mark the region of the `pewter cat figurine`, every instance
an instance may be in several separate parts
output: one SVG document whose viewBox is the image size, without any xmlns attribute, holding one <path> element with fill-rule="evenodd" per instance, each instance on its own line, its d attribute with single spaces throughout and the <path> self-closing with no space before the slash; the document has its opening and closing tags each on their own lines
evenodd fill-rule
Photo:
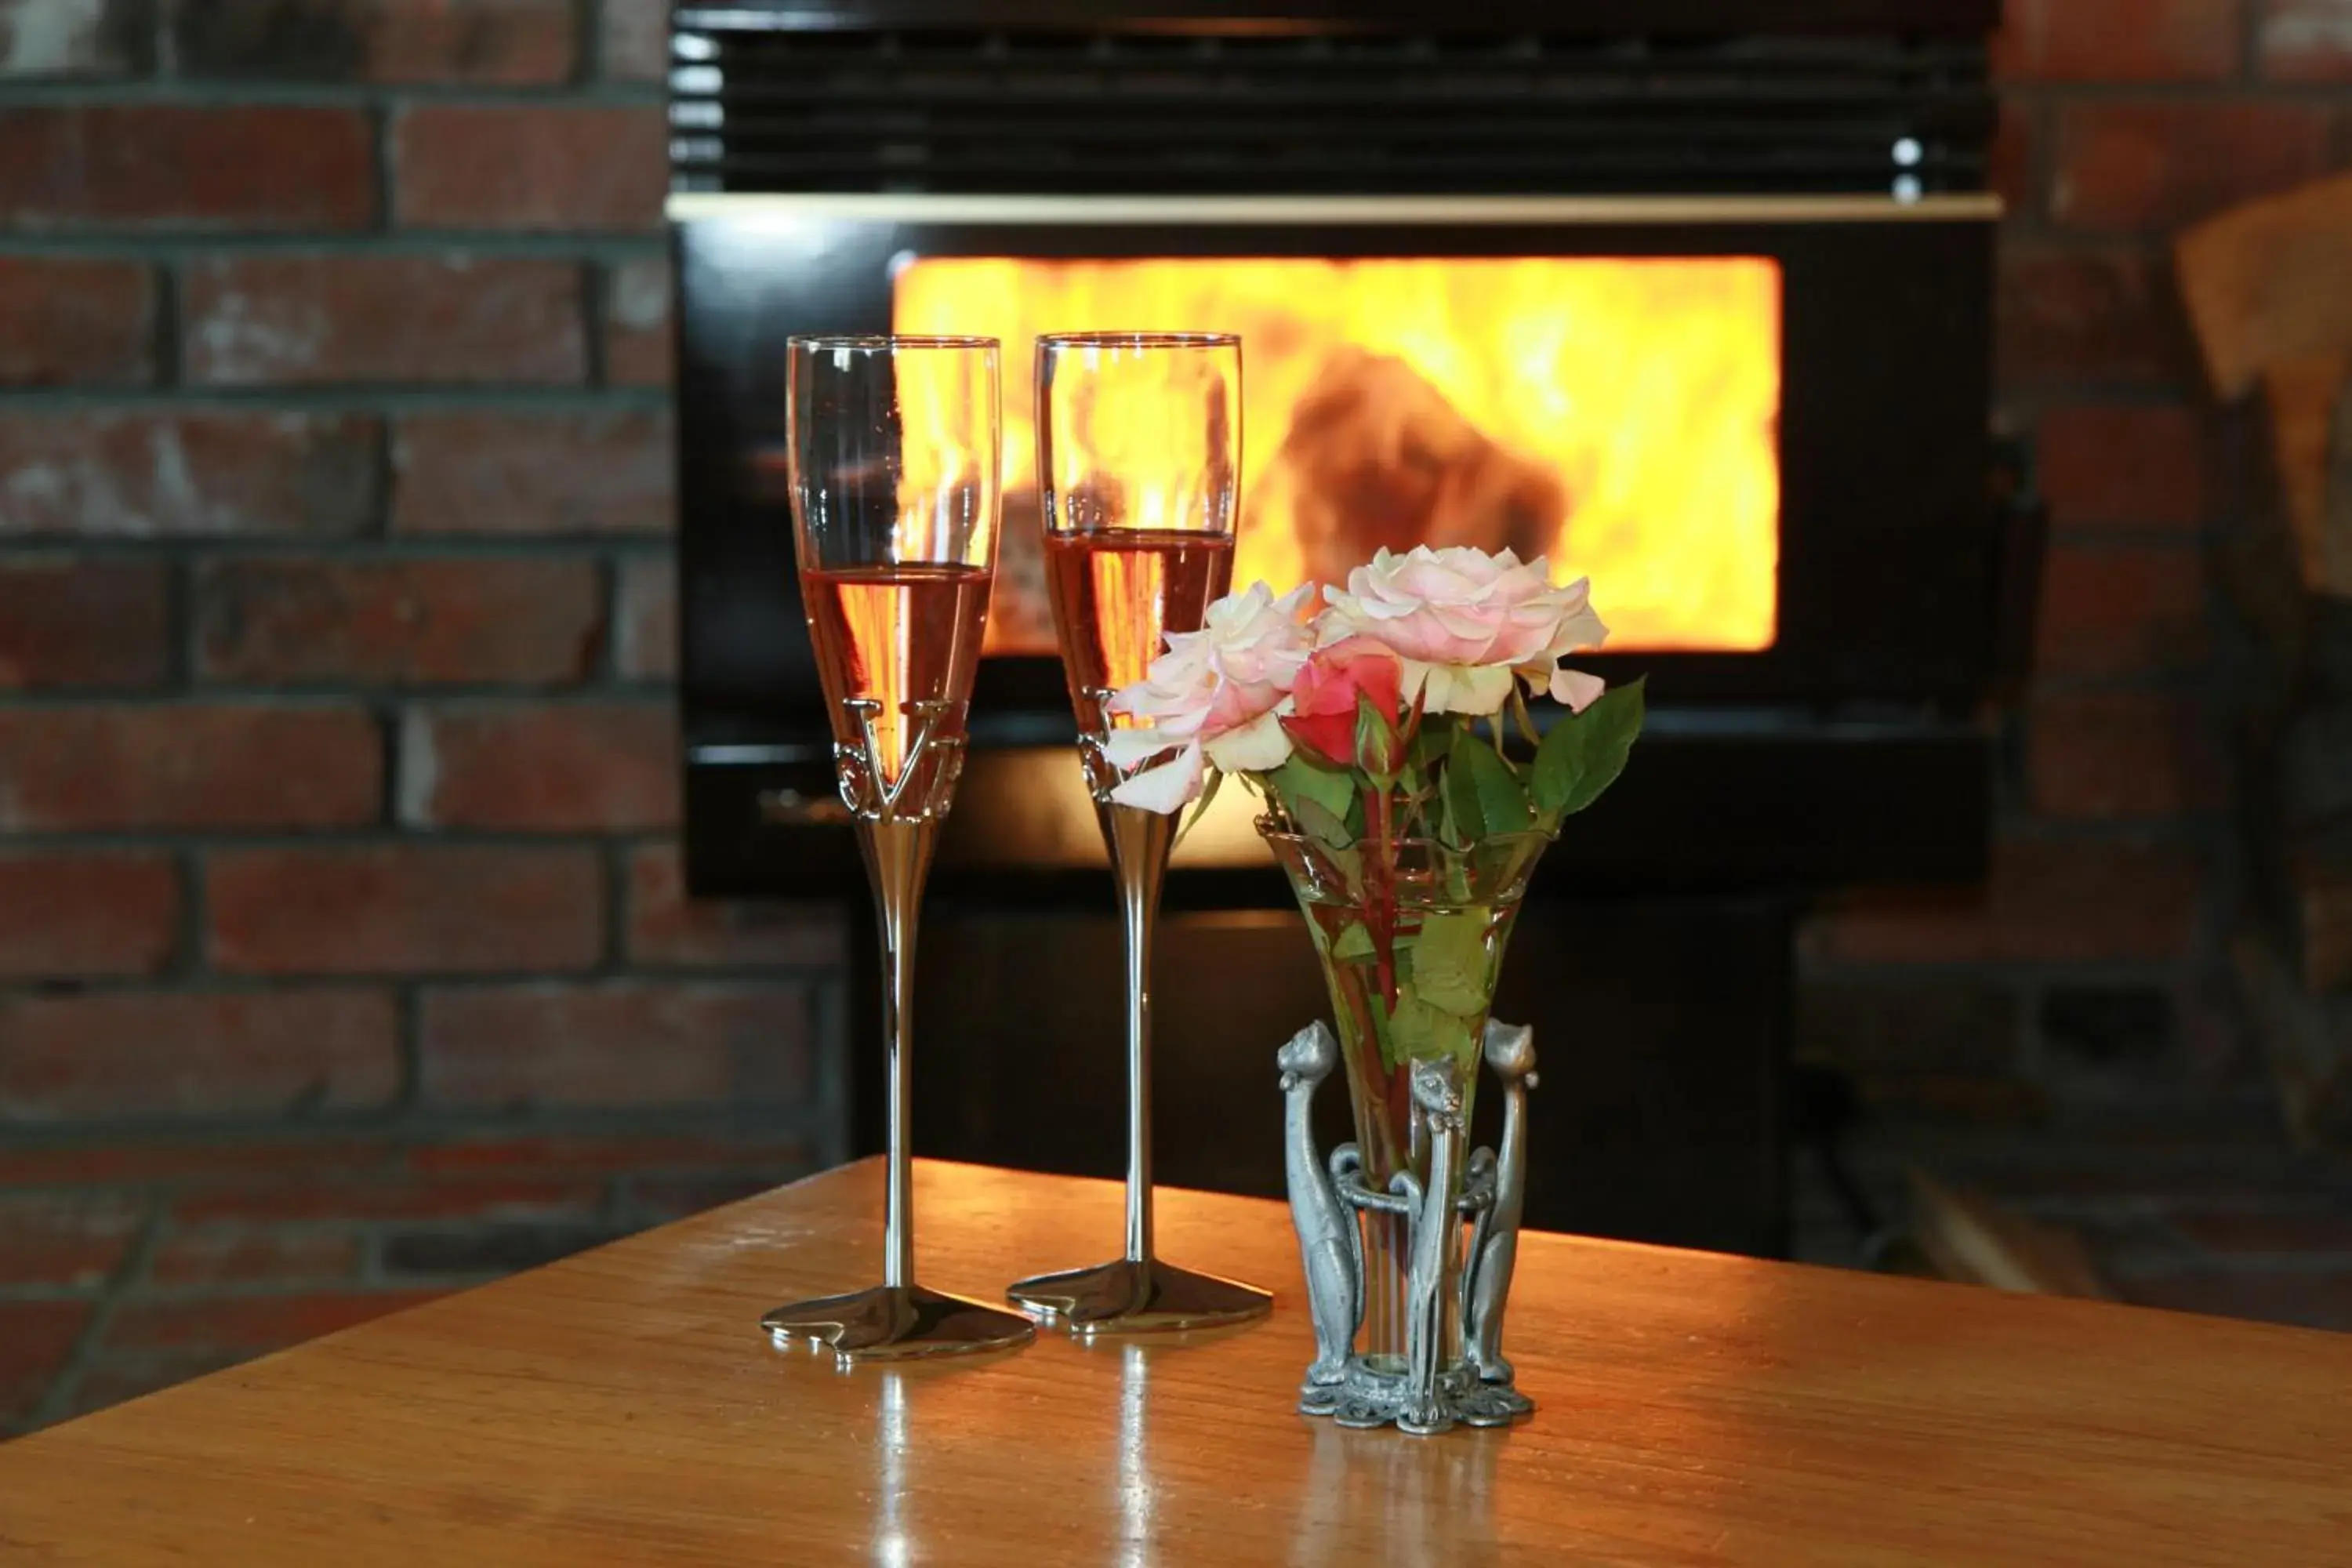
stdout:
<svg viewBox="0 0 2352 1568">
<path fill-rule="evenodd" d="M 1286 1102 L 1285 1146 L 1287 1184 L 1300 1250 L 1318 1352 L 1301 1391 L 1301 1408 L 1310 1413 L 1327 1413 L 1336 1402 L 1338 1386 L 1343 1382 L 1360 1312 L 1362 1265 L 1359 1227 L 1353 1214 L 1339 1200 L 1315 1148 L 1310 1118 L 1312 1097 L 1339 1060 L 1338 1040 L 1328 1026 L 1318 1020 L 1296 1034 L 1277 1053 Z"/>
<path fill-rule="evenodd" d="M 1412 1222 L 1406 1310 L 1406 1387 L 1395 1425 L 1407 1433 L 1427 1435 L 1449 1429 L 1455 1416 L 1438 1393 L 1438 1375 L 1444 1352 L 1446 1264 L 1458 1230 L 1454 1205 L 1455 1178 L 1461 1165 L 1464 1137 L 1462 1089 L 1457 1068 L 1449 1061 L 1415 1060 L 1411 1067 L 1411 1091 L 1416 1109 L 1424 1116 L 1431 1152 L 1426 1186 L 1412 1181 L 1410 1173 L 1400 1172 L 1391 1190 L 1404 1190 L 1419 1205 Z"/>
<path fill-rule="evenodd" d="M 1478 1217 L 1473 1231 L 1471 1257 L 1464 1273 L 1462 1310 L 1465 1357 L 1479 1378 L 1489 1384 L 1510 1384 L 1515 1371 L 1500 1351 L 1504 1310 L 1512 1279 L 1525 1194 L 1527 1125 L 1526 1093 L 1537 1085 L 1531 1028 L 1487 1022 L 1483 1057 L 1502 1085 L 1505 1096 L 1503 1127 L 1496 1164 L 1492 1203 Z"/>
</svg>

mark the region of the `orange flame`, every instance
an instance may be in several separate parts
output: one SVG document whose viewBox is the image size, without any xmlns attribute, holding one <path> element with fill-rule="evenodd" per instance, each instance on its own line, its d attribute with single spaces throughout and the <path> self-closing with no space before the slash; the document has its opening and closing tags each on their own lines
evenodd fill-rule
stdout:
<svg viewBox="0 0 2352 1568">
<path fill-rule="evenodd" d="M 895 279 L 896 331 L 981 333 L 1004 341 L 1004 558 L 987 647 L 991 653 L 1052 652 L 1054 643 L 1041 572 L 1034 579 L 1035 450 L 1030 345 L 1041 332 L 1096 330 L 1239 331 L 1244 341 L 1243 512 L 1233 582 L 1286 588 L 1312 577 L 1330 581 L 1379 544 L 1469 543 L 1549 555 L 1555 578 L 1591 574 L 1614 649 L 1760 650 L 1774 641 L 1777 609 L 1780 300 L 1779 266 L 1767 258 L 1042 259 L 927 257 L 904 265 Z"/>
</svg>

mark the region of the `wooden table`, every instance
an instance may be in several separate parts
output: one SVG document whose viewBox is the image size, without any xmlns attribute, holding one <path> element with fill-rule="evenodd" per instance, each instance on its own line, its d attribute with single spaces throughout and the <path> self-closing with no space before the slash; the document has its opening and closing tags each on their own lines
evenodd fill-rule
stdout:
<svg viewBox="0 0 2352 1568">
<path fill-rule="evenodd" d="M 1290 1407 L 1309 1344 L 1286 1210 L 1271 1203 L 1167 1191 L 1158 1218 L 1167 1255 L 1273 1284 L 1281 1298 L 1269 1323 L 1192 1342 L 1078 1346 L 1055 1336 L 996 1359 L 835 1373 L 829 1359 L 772 1350 L 755 1325 L 768 1305 L 877 1278 L 879 1168 L 868 1162 L 0 1447 L 0 1563 L 282 1565 L 657 1564 L 1313 1564 L 1562 1563 L 2352 1563 L 2352 1337 L 1542 1235 L 1523 1245 L 1507 1343 L 1540 1412 L 1520 1428 L 1424 1438 L 1339 1430 Z M 934 1286 L 991 1296 L 1015 1275 L 1096 1258 L 1120 1233 L 1116 1185 L 929 1164 L 918 1176 L 922 1275 Z"/>
</svg>

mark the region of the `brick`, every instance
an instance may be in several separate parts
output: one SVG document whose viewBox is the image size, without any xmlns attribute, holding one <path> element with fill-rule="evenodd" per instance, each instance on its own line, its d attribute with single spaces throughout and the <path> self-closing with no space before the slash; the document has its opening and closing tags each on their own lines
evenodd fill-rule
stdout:
<svg viewBox="0 0 2352 1568">
<path fill-rule="evenodd" d="M 226 1224 L 445 1222 L 520 1223 L 541 1220 L 578 1220 L 593 1217 L 602 1207 L 605 1186 L 601 1180 L 578 1177 L 425 1180 L 406 1177 L 342 1180 L 331 1176 L 297 1183 L 278 1182 L 229 1184 L 183 1194 L 171 1205 L 173 1224 L 200 1227 Z"/>
<path fill-rule="evenodd" d="M 405 845 L 393 846 L 230 850 L 211 857 L 205 918 L 213 963 L 228 973 L 389 973 L 583 969 L 597 962 L 604 945 L 603 886 L 596 857 L 588 849 Z"/>
<path fill-rule="evenodd" d="M 2120 1289 L 2126 1299 L 2136 1304 L 2204 1314 L 2337 1331 L 2352 1330 L 2352 1268 L 2321 1268 L 2308 1267 L 2280 1269 L 2226 1268 L 2186 1270 L 2126 1281 Z"/>
<path fill-rule="evenodd" d="M 395 1013 L 389 994 L 371 990 L 325 989 L 230 994 L 104 993 L 19 996 L 0 1004 L 0 1121 L 19 1125 L 86 1120 L 307 1114 L 381 1109 L 394 1100 L 402 1076 Z"/>
<path fill-rule="evenodd" d="M 569 0 L 304 0 L 277 5 L 183 3 L 173 11 L 172 29 L 177 74 L 191 79 L 525 86 L 562 83 L 571 78 L 576 48 L 576 6 Z"/>
<path fill-rule="evenodd" d="M 65 1413 L 68 1417 L 89 1414 L 236 1365 L 249 1357 L 243 1352 L 194 1351 L 102 1357 L 83 1371 L 76 1384 Z"/>
<path fill-rule="evenodd" d="M 352 681 L 420 685 L 487 682 L 564 683 L 583 679 L 595 666 L 604 634 L 604 607 L 595 567 L 587 561 L 455 559 L 356 562 L 280 557 L 212 562 L 200 568 L 194 591 L 197 672 L 205 680 L 265 682 Z"/>
<path fill-rule="evenodd" d="M 677 823 L 680 763 L 674 710 L 666 702 L 473 702 L 412 709 L 404 717 L 400 745 L 399 813 L 402 822 L 417 826 L 572 832 L 666 828 Z"/>
<path fill-rule="evenodd" d="M 551 983 L 429 990 L 422 999 L 419 1024 L 420 1092 L 428 1104 L 510 1111 L 544 1108 L 650 1108 L 655 1106 L 788 1104 L 804 1100 L 811 1089 L 811 1023 L 807 991 L 798 984 L 626 982 L 583 986 Z"/>
<path fill-rule="evenodd" d="M 2177 962 L 2193 950 L 2198 938 L 2206 882 L 2205 867 L 2193 847 L 2161 841 L 2078 840 L 2008 835 L 1996 842 L 1992 877 L 1979 889 L 1854 893 L 1831 905 L 1807 925 L 1803 949 L 1811 962 L 1833 963 L 1905 963 Z"/>
<path fill-rule="evenodd" d="M 730 901 L 688 899 L 680 853 L 674 842 L 639 847 L 629 853 L 628 872 L 627 945 L 633 963 L 667 967 L 803 965 L 835 969 L 846 962 L 846 913 L 838 906 L 815 902 Z"/>
<path fill-rule="evenodd" d="M 380 818 L 383 767 L 380 730 L 364 710 L 346 705 L 177 704 L 153 707 L 81 706 L 0 710 L 0 829 L 14 831 L 105 831 L 165 828 L 263 829 L 357 826 Z"/>
<path fill-rule="evenodd" d="M 670 419 L 665 413 L 626 412 L 584 416 L 557 415 L 457 414 L 413 416 L 400 423 L 394 447 L 394 499 L 392 525 L 395 532 L 430 534 L 595 535 L 667 533 L 675 508 Z"/>
<path fill-rule="evenodd" d="M 649 81 L 664 79 L 668 66 L 667 7 L 663 0 L 604 0 L 602 46 L 604 75 L 615 79 Z"/>
<path fill-rule="evenodd" d="M 2256 57 L 2262 75 L 2279 81 L 2336 83 L 2352 81 L 2352 8 L 2340 0 L 2257 0 Z"/>
<path fill-rule="evenodd" d="M 164 681 L 171 670 L 166 568 L 155 564 L 52 558 L 0 557 L 0 689 L 152 687 Z"/>
<path fill-rule="evenodd" d="M 614 632 L 616 669 L 622 679 L 668 682 L 677 679 L 678 668 L 677 577 L 674 557 L 628 557 L 619 566 Z"/>
<path fill-rule="evenodd" d="M 175 952 L 180 918 L 180 882 L 175 866 L 167 853 L 132 850 L 33 851 L 0 854 L 0 976 L 47 979 L 152 973 L 162 969 Z"/>
<path fill-rule="evenodd" d="M 2010 81 L 2091 82 L 2220 79 L 2235 74 L 2239 55 L 2237 6 L 2221 0 L 2009 0 L 1992 53 L 1997 75 Z"/>
<path fill-rule="evenodd" d="M 607 275 L 604 300 L 604 364 L 607 382 L 623 385 L 667 386 L 675 376 L 672 310 L 674 286 L 668 258 L 656 255 L 629 258 L 614 267 Z"/>
<path fill-rule="evenodd" d="M 154 0 L 83 0 L 79 4 L 60 5 L 58 0 L 0 0 L 0 80 L 57 80 L 117 78 L 143 73 L 152 66 Z"/>
<path fill-rule="evenodd" d="M 2004 383 L 2057 380 L 2201 387 L 2202 382 L 2169 275 L 2139 252 L 2061 250 L 2010 243 L 2001 249 L 1997 264 L 1997 362 Z"/>
<path fill-rule="evenodd" d="M 185 276 L 182 315 L 184 373 L 192 384 L 225 385 L 310 385 L 340 383 L 442 384 L 566 384 L 583 381 L 586 367 L 581 268 L 552 259 L 445 256 L 263 256 L 215 258 L 192 266 Z"/>
<path fill-rule="evenodd" d="M 2220 767 L 2201 708 L 2165 693 L 2094 692 L 2044 695 L 2034 700 L 2030 716 L 2030 787 L 2032 808 L 2041 815 L 2056 818 L 2156 820 L 2212 809 L 2220 803 Z"/>
<path fill-rule="evenodd" d="M 370 417 L 309 414 L 23 412 L 0 413 L 0 535 L 145 538 L 300 536 L 341 537 L 373 526 L 380 496 L 378 422 Z"/>
<path fill-rule="evenodd" d="M 630 1229 L 606 1221 L 588 1224 L 510 1226 L 395 1232 L 383 1238 L 379 1264 L 387 1276 L 397 1278 L 497 1277 L 542 1266 L 616 1239 Z"/>
<path fill-rule="evenodd" d="M 783 1162 L 766 1172 L 644 1177 L 633 1180 L 621 1202 L 624 1213 L 646 1225 L 668 1223 L 773 1190 L 808 1173 L 813 1165 L 804 1150 L 798 1159 Z"/>
<path fill-rule="evenodd" d="M 397 1170 L 397 1150 L 384 1137 L 355 1137 L 345 1131 L 330 1138 L 281 1122 L 267 1137 L 247 1129 L 224 1137 L 190 1136 L 182 1129 L 160 1128 L 141 1140 L 111 1135 L 100 1143 L 79 1143 L 44 1148 L 0 1146 L 0 1184 L 58 1185 L 168 1182 L 195 1184 L 263 1178 L 280 1184 Z"/>
<path fill-rule="evenodd" d="M 422 1174 L 445 1175 L 590 1173 L 597 1174 L 660 1172 L 761 1171 L 802 1163 L 807 1159 L 807 1144 L 797 1137 L 767 1137 L 740 1132 L 698 1133 L 692 1136 L 551 1134 L 469 1138 L 420 1146 L 408 1153 L 407 1167 Z"/>
<path fill-rule="evenodd" d="M 2352 1267 L 2352 1214 L 2331 1208 L 2256 1210 L 2208 1210 L 2171 1215 L 2171 1223 L 2195 1244 L 2209 1252 L 2222 1255 L 2264 1255 L 2283 1257 L 2334 1257 Z"/>
<path fill-rule="evenodd" d="M 0 1300 L 0 1434 L 28 1425 L 73 1352 L 94 1313 L 94 1305 L 84 1300 Z"/>
<path fill-rule="evenodd" d="M 2071 404 L 2047 409 L 2039 422 L 2037 452 L 2042 489 L 2061 528 L 2117 527 L 2190 532 L 2201 529 L 2211 512 L 2210 446 L 2206 424 L 2195 411 L 2181 406 L 2115 404 Z"/>
<path fill-rule="evenodd" d="M 98 229 L 121 231 L 196 230 L 223 232 L 352 230 L 371 225 L 377 211 L 374 155 L 369 117 L 356 109 L 254 105 L 203 107 L 149 104 L 133 106 L 20 106 L 0 112 L 0 213 L 18 230 Z"/>
<path fill-rule="evenodd" d="M 0 383 L 16 385 L 142 384 L 154 379 L 155 294 L 152 270 L 141 263 L 88 258 L 0 257 Z"/>
<path fill-rule="evenodd" d="M 47 1194 L 0 1193 L 0 1284 L 11 1287 L 41 1286 L 90 1290 L 106 1283 L 121 1264 L 146 1220 L 146 1203 L 128 1195 L 100 1193 Z"/>
<path fill-rule="evenodd" d="M 110 1353 L 173 1351 L 258 1353 L 282 1349 L 429 1301 L 446 1292 L 428 1289 L 154 1299 L 130 1301 L 117 1311 L 103 1342 Z"/>
<path fill-rule="evenodd" d="M 2105 675 L 2179 671 L 2197 668 L 2206 657 L 2208 642 L 2203 558 L 2194 551 L 2157 547 L 2061 545 L 2052 546 L 2045 557 L 2036 652 L 2038 669 L 2044 675 Z"/>
<path fill-rule="evenodd" d="M 2062 105 L 2056 113 L 2050 206 L 2053 220 L 2080 229 L 2107 231 L 2168 230 L 2250 198 L 2277 192 L 2315 177 L 2328 167 L 2331 111 L 2315 105 L 2244 100 L 2241 101 L 2083 102 Z"/>
<path fill-rule="evenodd" d="M 399 116 L 394 132 L 395 219 L 405 227 L 545 231 L 649 231 L 659 227 L 667 184 L 667 126 L 660 103 L 614 107 L 531 104 L 411 106 Z"/>
<path fill-rule="evenodd" d="M 2041 205 L 2038 176 L 2035 166 L 2035 151 L 2042 138 L 2034 107 L 2011 100 L 2002 100 L 1989 158 L 1988 182 L 2012 216 L 2039 213 Z"/>
<path fill-rule="evenodd" d="M 1841 1067 L 1866 1081 L 1945 1077 L 1986 1079 L 2009 1079 L 2018 1072 L 2022 1012 L 2013 991 L 1978 980 L 1895 982 L 1836 978 L 1806 980 L 1799 986 L 1795 1041 L 1801 1058 Z"/>
<path fill-rule="evenodd" d="M 258 1229 L 233 1226 L 202 1227 L 172 1233 L 159 1241 L 149 1268 L 151 1282 L 163 1287 L 341 1282 L 356 1275 L 361 1260 L 361 1243 L 355 1233 L 336 1229 Z"/>
</svg>

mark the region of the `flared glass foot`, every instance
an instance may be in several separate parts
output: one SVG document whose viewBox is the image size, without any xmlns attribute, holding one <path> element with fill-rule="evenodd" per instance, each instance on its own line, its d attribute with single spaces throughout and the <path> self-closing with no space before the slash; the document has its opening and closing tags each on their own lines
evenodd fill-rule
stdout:
<svg viewBox="0 0 2352 1568">
<path fill-rule="evenodd" d="M 918 1286 L 880 1286 L 856 1292 L 780 1306 L 762 1317 L 762 1326 L 780 1342 L 802 1342 L 833 1350 L 841 1363 L 979 1352 L 1024 1345 L 1035 1337 L 1031 1320 L 969 1299 L 932 1291 Z"/>
<path fill-rule="evenodd" d="M 1181 1268 L 1155 1259 L 1124 1260 L 1022 1280 L 1010 1287 L 1006 1295 L 1014 1304 L 1083 1338 L 1102 1334 L 1163 1332 L 1248 1321 L 1269 1312 L 1271 1293 L 1244 1283 Z"/>
</svg>

